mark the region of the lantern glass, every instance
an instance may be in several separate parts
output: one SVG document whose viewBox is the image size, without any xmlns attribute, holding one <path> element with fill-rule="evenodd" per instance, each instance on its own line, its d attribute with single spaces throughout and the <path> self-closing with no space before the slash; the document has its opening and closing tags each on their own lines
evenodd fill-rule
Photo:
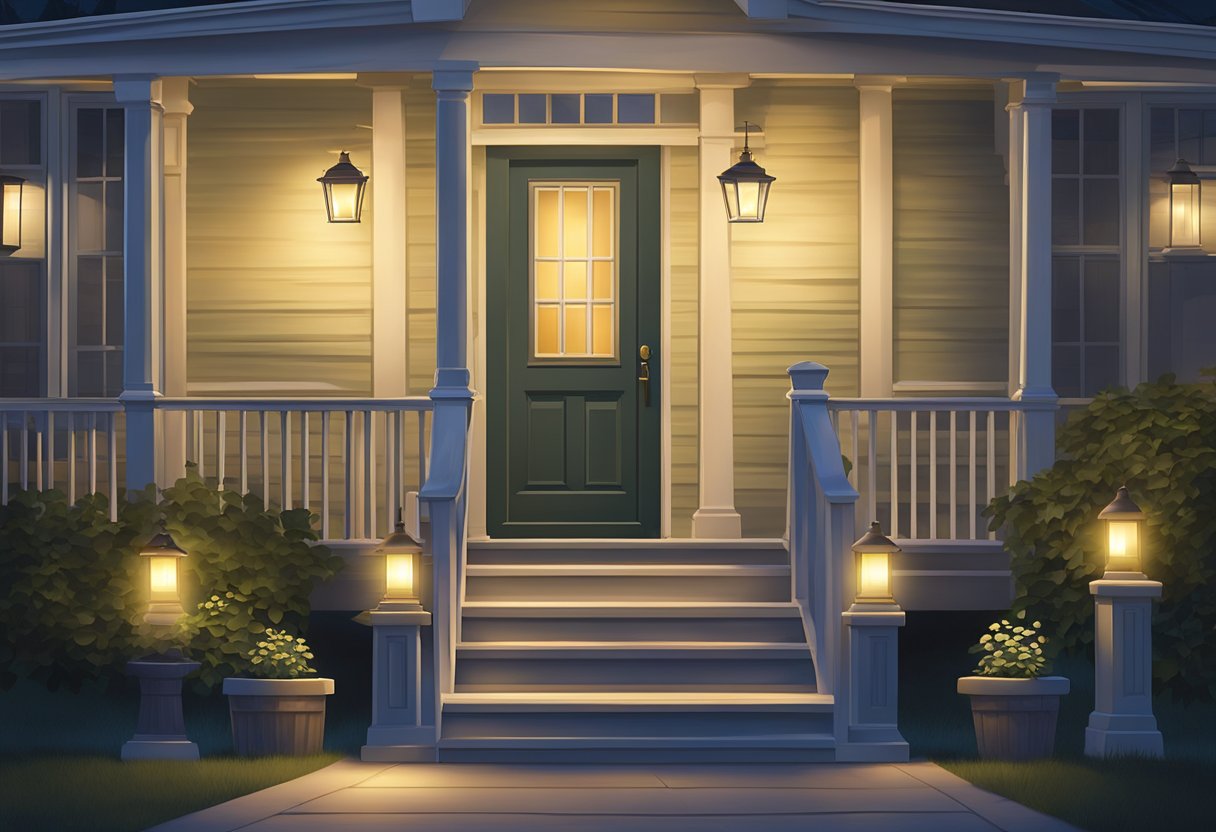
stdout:
<svg viewBox="0 0 1216 832">
<path fill-rule="evenodd" d="M 1115 571 L 1140 572 L 1141 567 L 1140 520 L 1108 520 L 1108 570 Z"/>
<path fill-rule="evenodd" d="M 857 596 L 858 600 L 874 600 L 889 601 L 892 597 L 890 582 L 890 554 L 886 552 L 863 552 L 858 555 L 858 587 Z"/>
<path fill-rule="evenodd" d="M 392 598 L 415 598 L 415 580 L 414 555 L 409 553 L 402 554 L 389 554 L 385 555 L 386 579 L 386 596 Z"/>
<path fill-rule="evenodd" d="M 12 253 L 21 248 L 21 217 L 24 180 L 18 177 L 5 176 L 0 178 L 3 192 L 0 207 L 0 251 Z"/>
<path fill-rule="evenodd" d="M 178 570 L 177 566 L 178 556 L 167 556 L 153 555 L 149 557 L 150 573 L 150 587 L 153 600 L 176 600 L 178 593 Z"/>
<path fill-rule="evenodd" d="M 359 222 L 361 218 L 361 206 L 364 183 L 325 183 L 329 223 L 346 223 Z"/>
<path fill-rule="evenodd" d="M 1198 247 L 1200 243 L 1200 184 L 1196 182 L 1173 182 L 1170 186 L 1170 206 L 1171 210 L 1170 239 L 1170 247 Z"/>
</svg>

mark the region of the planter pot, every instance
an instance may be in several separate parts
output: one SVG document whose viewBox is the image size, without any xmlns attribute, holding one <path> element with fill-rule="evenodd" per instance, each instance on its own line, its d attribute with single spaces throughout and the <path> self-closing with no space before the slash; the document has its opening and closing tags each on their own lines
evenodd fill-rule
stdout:
<svg viewBox="0 0 1216 832">
<path fill-rule="evenodd" d="M 970 697 L 974 728 L 980 757 L 985 759 L 1024 760 L 1048 757 L 1053 753 L 1060 697 L 1068 693 L 1070 684 L 1066 677 L 1051 676 L 1028 679 L 970 676 L 958 678 L 957 691 Z"/>
<path fill-rule="evenodd" d="M 229 698 L 231 723 L 236 754 L 243 756 L 286 755 L 308 755 L 320 753 L 323 745 L 326 697 L 334 692 L 334 680 L 327 678 L 276 679 L 228 678 L 223 681 L 223 691 Z"/>
</svg>

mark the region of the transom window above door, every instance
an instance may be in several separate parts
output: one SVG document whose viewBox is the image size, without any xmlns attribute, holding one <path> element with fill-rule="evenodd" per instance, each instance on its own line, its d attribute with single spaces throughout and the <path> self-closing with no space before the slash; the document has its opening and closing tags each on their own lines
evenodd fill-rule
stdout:
<svg viewBox="0 0 1216 832">
<path fill-rule="evenodd" d="M 531 327 L 532 359 L 537 361 L 612 360 L 618 359 L 617 324 L 619 285 L 618 252 L 618 184 L 614 182 L 531 182 L 529 190 L 530 215 Z"/>
</svg>

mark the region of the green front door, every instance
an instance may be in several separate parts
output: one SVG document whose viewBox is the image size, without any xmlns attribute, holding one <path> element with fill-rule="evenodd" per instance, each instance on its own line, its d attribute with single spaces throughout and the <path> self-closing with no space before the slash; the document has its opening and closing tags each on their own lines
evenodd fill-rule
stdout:
<svg viewBox="0 0 1216 832">
<path fill-rule="evenodd" d="M 659 188 L 657 149 L 490 148 L 487 152 L 487 522 L 491 537 L 655 537 L 659 534 L 660 414 L 657 349 L 660 335 Z"/>
</svg>

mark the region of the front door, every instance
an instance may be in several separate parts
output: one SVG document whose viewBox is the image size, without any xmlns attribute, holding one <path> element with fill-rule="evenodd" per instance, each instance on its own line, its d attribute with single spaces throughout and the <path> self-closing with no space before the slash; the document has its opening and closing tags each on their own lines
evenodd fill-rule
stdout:
<svg viewBox="0 0 1216 832">
<path fill-rule="evenodd" d="M 659 203 L 658 151 L 654 149 L 489 148 L 487 154 L 487 523 L 491 537 L 654 537 L 659 534 L 660 418 L 657 350 L 660 324 Z"/>
</svg>

